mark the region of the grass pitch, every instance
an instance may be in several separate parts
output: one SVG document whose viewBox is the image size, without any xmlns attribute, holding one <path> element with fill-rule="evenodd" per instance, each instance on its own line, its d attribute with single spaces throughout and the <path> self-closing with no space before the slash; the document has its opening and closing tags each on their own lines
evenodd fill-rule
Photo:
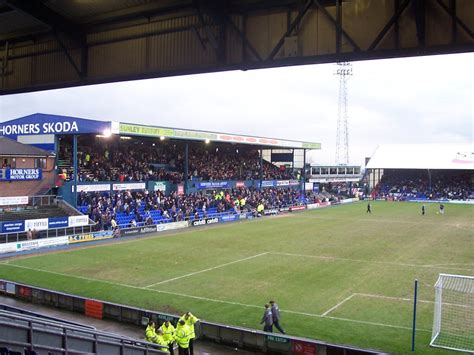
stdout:
<svg viewBox="0 0 474 355">
<path fill-rule="evenodd" d="M 436 214 L 438 205 L 427 203 L 427 214 L 421 217 L 421 205 L 415 203 L 373 202 L 371 214 L 366 214 L 366 203 L 358 203 L 250 221 L 199 228 L 191 228 L 181 232 L 113 243 L 40 255 L 14 258 L 0 263 L 0 277 L 33 285 L 108 301 L 179 314 L 191 309 L 200 319 L 259 329 L 264 303 L 275 298 L 282 311 L 282 325 L 288 334 L 313 338 L 329 342 L 366 347 L 394 353 L 410 353 L 414 279 L 419 279 L 419 296 L 417 326 L 417 354 L 439 354 L 448 352 L 429 347 L 433 316 L 434 284 L 439 273 L 474 275 L 474 205 L 447 205 L 445 215 Z"/>
</svg>

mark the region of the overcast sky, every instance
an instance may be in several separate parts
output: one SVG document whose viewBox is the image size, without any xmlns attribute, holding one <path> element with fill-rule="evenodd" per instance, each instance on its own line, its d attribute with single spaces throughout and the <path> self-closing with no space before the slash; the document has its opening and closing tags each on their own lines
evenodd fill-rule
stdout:
<svg viewBox="0 0 474 355">
<path fill-rule="evenodd" d="M 192 129 L 207 130 L 318 142 L 322 143 L 322 150 L 314 152 L 309 158 L 315 163 L 332 164 L 335 158 L 339 82 L 335 74 L 336 64 L 328 64 L 248 71 L 239 71 L 136 81 L 5 96 L 0 97 L 0 122 L 38 112 L 56 114 L 103 120 L 111 120 Z M 349 163 L 362 165 L 365 157 L 371 156 L 378 144 L 395 143 L 474 143 L 474 54 L 467 54 L 370 61 L 353 63 L 353 75 L 348 81 Z"/>
</svg>

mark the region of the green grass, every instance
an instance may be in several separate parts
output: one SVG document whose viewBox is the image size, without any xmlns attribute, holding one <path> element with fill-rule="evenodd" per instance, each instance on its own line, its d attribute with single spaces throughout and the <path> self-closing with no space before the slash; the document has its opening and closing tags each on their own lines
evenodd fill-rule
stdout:
<svg viewBox="0 0 474 355">
<path fill-rule="evenodd" d="M 7 279 L 97 299 L 179 314 L 189 309 L 201 319 L 258 329 L 264 303 L 275 298 L 283 312 L 282 324 L 289 334 L 317 339 L 329 342 L 371 348 L 394 353 L 410 353 L 413 286 L 415 278 L 419 280 L 419 300 L 417 326 L 417 354 L 442 354 L 448 351 L 429 348 L 433 315 L 434 285 L 439 273 L 474 275 L 474 206 L 447 204 L 445 216 L 436 214 L 436 205 L 427 205 L 427 215 L 420 216 L 420 204 L 373 202 L 371 215 L 365 214 L 365 204 L 358 203 L 290 215 L 204 228 L 193 228 L 177 233 L 90 247 L 34 256 L 16 258 L 0 265 L 0 277 Z"/>
</svg>

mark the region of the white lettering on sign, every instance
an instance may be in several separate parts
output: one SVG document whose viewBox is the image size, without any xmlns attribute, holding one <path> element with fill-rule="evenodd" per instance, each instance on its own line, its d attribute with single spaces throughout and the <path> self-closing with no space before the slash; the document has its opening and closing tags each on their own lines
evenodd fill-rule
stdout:
<svg viewBox="0 0 474 355">
<path fill-rule="evenodd" d="M 30 124 L 26 124 L 8 125 L 0 126 L 0 135 L 13 135 L 36 134 L 46 134 L 79 132 L 77 121 L 73 121 L 71 122 L 49 122 L 43 123 L 40 127 L 40 123 Z"/>
</svg>

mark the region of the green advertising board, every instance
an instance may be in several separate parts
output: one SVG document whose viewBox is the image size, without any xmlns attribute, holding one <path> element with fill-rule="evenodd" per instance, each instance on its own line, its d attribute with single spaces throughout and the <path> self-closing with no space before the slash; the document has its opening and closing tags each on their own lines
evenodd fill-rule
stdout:
<svg viewBox="0 0 474 355">
<path fill-rule="evenodd" d="M 175 137 L 175 129 L 157 127 L 127 124 L 120 123 L 120 134 L 140 135 L 147 136 L 151 136 L 162 137 L 160 136 L 169 137 Z"/>
<path fill-rule="evenodd" d="M 289 338 L 277 336 L 271 335 L 267 335 L 267 341 L 271 341 L 272 342 L 286 344 L 290 342 Z"/>
</svg>

